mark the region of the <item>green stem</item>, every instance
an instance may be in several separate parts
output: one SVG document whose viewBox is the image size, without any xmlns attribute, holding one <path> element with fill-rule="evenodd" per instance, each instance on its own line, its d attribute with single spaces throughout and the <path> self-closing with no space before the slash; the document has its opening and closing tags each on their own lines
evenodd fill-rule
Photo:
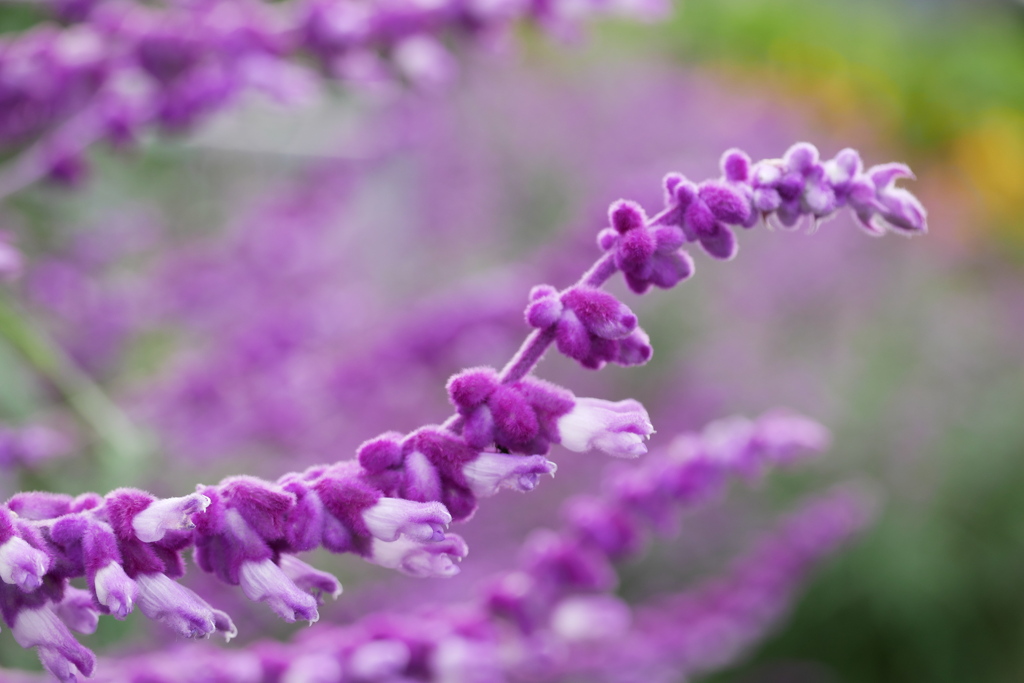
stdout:
<svg viewBox="0 0 1024 683">
<path fill-rule="evenodd" d="M 96 449 L 103 468 L 117 480 L 121 480 L 145 460 L 152 450 L 150 441 L 92 379 L 78 368 L 70 358 L 42 331 L 33 325 L 29 317 L 17 304 L 8 292 L 0 290 L 0 334 L 24 359 L 34 370 L 48 380 L 60 393 L 68 406 L 83 424 L 94 433 L 105 447 Z"/>
</svg>

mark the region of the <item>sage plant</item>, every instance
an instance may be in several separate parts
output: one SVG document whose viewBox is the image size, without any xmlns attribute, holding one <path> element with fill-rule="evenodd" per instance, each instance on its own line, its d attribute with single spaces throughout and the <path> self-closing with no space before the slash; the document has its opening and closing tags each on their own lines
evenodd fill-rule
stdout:
<svg viewBox="0 0 1024 683">
<path fill-rule="evenodd" d="M 737 253 L 737 233 L 760 226 L 811 229 L 848 207 L 868 233 L 924 234 L 927 214 L 915 197 L 894 182 L 912 174 L 902 163 L 865 168 L 858 153 L 847 148 L 826 161 L 811 144 L 800 143 L 778 158 L 755 162 L 735 148 L 722 155 L 720 177 L 697 183 L 675 172 L 665 176 L 663 207 L 650 213 L 629 199 L 614 202 L 597 237 L 598 256 L 591 267 L 566 288 L 539 283 L 526 295 L 525 323 L 532 330 L 504 368 L 470 367 L 450 377 L 446 390 L 455 413 L 439 424 L 367 438 L 353 458 L 288 473 L 273 481 L 242 474 L 165 499 L 131 488 L 73 496 L 36 491 L 16 494 L 0 508 L 0 612 L 19 645 L 36 648 L 45 669 L 64 682 L 96 672 L 96 657 L 70 634 L 95 630 L 100 615 L 122 619 L 136 609 L 182 638 L 235 637 L 240 629 L 228 614 L 178 581 L 185 573 L 184 553 L 191 548 L 197 567 L 289 622 L 317 622 L 322 599 L 341 595 L 340 582 L 299 558 L 318 547 L 422 578 L 452 577 L 469 553 L 467 543 L 448 526 L 469 521 L 481 501 L 506 489 L 528 493 L 557 468 L 549 456 L 557 446 L 576 452 L 597 451 L 624 460 L 645 456 L 654 428 L 643 405 L 623 397 L 583 397 L 534 375 L 538 363 L 552 348 L 588 369 L 646 364 L 654 350 L 635 313 L 603 286 L 619 273 L 634 294 L 672 288 L 693 275 L 694 263 L 686 249 L 697 245 L 714 259 L 731 260 Z M 243 653 L 205 654 L 220 680 L 350 681 L 556 679 L 580 674 L 617 681 L 632 675 L 657 680 L 713 668 L 753 641 L 775 620 L 808 567 L 865 523 L 871 505 L 859 492 L 839 491 L 797 514 L 716 586 L 680 595 L 637 613 L 615 596 L 615 562 L 642 552 L 649 534 L 667 531 L 676 510 L 706 500 L 733 474 L 755 479 L 764 468 L 794 462 L 827 446 L 827 432 L 811 420 L 787 413 L 771 413 L 753 421 L 731 420 L 682 437 L 633 468 L 610 468 L 600 496 L 573 498 L 565 507 L 562 530 L 535 532 L 522 547 L 518 567 L 491 578 L 478 600 L 413 614 L 379 614 L 344 629 L 314 629 L 293 645 L 254 645 Z M 111 664 L 111 680 L 193 680 L 197 675 L 156 655 Z"/>
</svg>

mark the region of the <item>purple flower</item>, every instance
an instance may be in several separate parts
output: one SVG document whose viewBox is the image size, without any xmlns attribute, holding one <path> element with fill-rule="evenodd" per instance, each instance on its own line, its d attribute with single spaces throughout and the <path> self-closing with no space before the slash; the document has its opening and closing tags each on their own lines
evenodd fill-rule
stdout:
<svg viewBox="0 0 1024 683">
<path fill-rule="evenodd" d="M 655 432 L 646 411 L 639 402 L 632 400 L 615 402 L 592 398 L 577 398 L 573 409 L 558 420 L 559 443 L 566 448 L 578 452 L 597 450 L 616 457 L 632 458 L 647 453 L 647 448 L 644 442 Z"/>
<path fill-rule="evenodd" d="M 751 213 L 748 199 L 731 183 L 708 181 L 698 186 L 678 174 L 669 174 L 664 180 L 667 210 L 660 220 L 662 224 L 680 227 L 687 242 L 699 242 L 708 254 L 717 259 L 729 260 L 735 256 L 738 248 L 735 237 L 726 225 L 731 224 L 745 225 L 748 221 Z"/>
<path fill-rule="evenodd" d="M 495 372 L 488 368 L 477 368 L 461 372 L 449 380 L 448 389 L 451 402 L 465 419 L 463 435 L 468 445 L 477 449 L 482 449 L 492 444 L 510 451 L 527 454 L 543 454 L 548 452 L 551 442 L 556 440 L 556 420 L 572 407 L 571 394 L 565 390 L 540 380 L 528 378 L 509 384 L 502 383 Z"/>
<path fill-rule="evenodd" d="M 12 536 L 0 546 L 0 578 L 6 583 L 14 585 L 26 592 L 34 590 L 40 586 L 43 576 L 49 569 L 51 562 L 47 554 L 34 548 L 21 538 L 17 536 Z"/>
<path fill-rule="evenodd" d="M 391 543 L 374 539 L 368 561 L 390 569 L 396 569 L 412 576 L 423 578 L 453 576 L 459 572 L 458 563 L 468 554 L 468 548 L 464 540 L 456 534 L 446 534 L 443 540 L 437 541 L 420 542 L 403 535 Z"/>
<path fill-rule="evenodd" d="M 536 328 L 554 330 L 557 347 L 562 353 L 580 362 L 585 368 L 600 369 L 607 361 L 626 366 L 643 364 L 651 358 L 652 351 L 645 333 L 637 325 L 637 317 L 613 296 L 597 288 L 577 286 L 560 293 L 551 286 L 541 285 L 532 289 L 526 315 L 527 323 Z"/>
<path fill-rule="evenodd" d="M 286 622 L 291 623 L 299 619 L 314 623 L 320 618 L 317 609 L 317 599 L 301 589 L 270 559 L 258 561 L 244 561 L 239 568 L 239 583 L 247 598 L 255 602 L 266 602 L 268 606 Z"/>
<path fill-rule="evenodd" d="M 80 633 L 87 634 L 93 634 L 98 626 L 99 613 L 94 606 L 92 596 L 89 592 L 72 587 L 67 587 L 64 591 L 63 599 L 55 605 L 55 611 L 58 616 L 69 628 Z"/>
<path fill-rule="evenodd" d="M 614 254 L 615 264 L 622 272 L 630 289 L 637 293 L 644 293 L 652 286 L 668 289 L 691 276 L 694 269 L 690 256 L 680 248 L 684 242 L 684 235 L 678 228 L 670 224 L 651 225 L 644 209 L 634 202 L 621 200 L 611 205 L 609 212 L 610 227 L 600 233 L 598 241 L 601 248 Z"/>
<path fill-rule="evenodd" d="M 210 498 L 197 493 L 182 497 L 162 499 L 154 501 L 144 510 L 136 514 L 132 521 L 132 526 L 138 538 L 145 543 L 152 543 L 161 540 L 167 532 L 173 530 L 187 530 L 196 527 L 191 519 L 192 515 L 202 513 L 211 503 Z"/>
<path fill-rule="evenodd" d="M 139 574 L 135 579 L 138 589 L 138 607 L 149 618 L 164 624 L 180 635 L 187 638 L 206 638 L 215 633 L 222 633 L 228 642 L 238 633 L 229 616 L 213 608 L 192 591 L 160 573 L 151 574 Z"/>
<path fill-rule="evenodd" d="M 417 541 L 438 541 L 444 539 L 444 530 L 453 519 L 442 504 L 435 502 L 424 503 L 396 498 L 380 498 L 378 502 L 363 512 L 363 520 L 370 532 L 375 538 L 389 542 L 394 541 L 403 535 Z"/>
<path fill-rule="evenodd" d="M 475 496 L 482 497 L 494 496 L 503 488 L 524 492 L 532 490 L 538 485 L 540 475 L 554 475 L 557 468 L 554 463 L 539 455 L 525 456 L 486 452 L 481 452 L 478 457 L 463 466 L 462 473 Z"/>
<path fill-rule="evenodd" d="M 28 607 L 21 609 L 10 623 L 15 641 L 23 648 L 36 647 L 44 667 L 59 680 L 65 683 L 72 683 L 77 680 L 75 670 L 87 677 L 92 675 L 95 664 L 95 658 L 91 652 L 78 643 L 50 604 L 44 604 L 37 607 Z"/>
<path fill-rule="evenodd" d="M 342 593 L 342 586 L 335 577 L 330 574 L 317 570 L 293 555 L 283 554 L 278 558 L 278 565 L 285 576 L 289 579 L 301 590 L 311 594 L 320 602 L 322 602 L 322 595 L 326 594 L 336 600 Z"/>
<path fill-rule="evenodd" d="M 120 564 L 115 561 L 111 561 L 96 572 L 93 581 L 97 601 L 105 607 L 118 619 L 124 619 L 132 610 L 138 599 L 138 586 L 133 580 L 129 578 Z"/>
</svg>

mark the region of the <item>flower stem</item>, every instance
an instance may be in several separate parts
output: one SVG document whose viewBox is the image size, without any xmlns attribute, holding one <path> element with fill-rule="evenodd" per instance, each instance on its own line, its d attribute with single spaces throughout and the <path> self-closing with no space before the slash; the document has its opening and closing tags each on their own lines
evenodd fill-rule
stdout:
<svg viewBox="0 0 1024 683">
<path fill-rule="evenodd" d="M 0 291 L 0 336 L 8 342 L 36 372 L 50 382 L 59 391 L 68 407 L 105 447 L 96 449 L 103 468 L 118 479 L 124 480 L 126 467 L 133 469 L 152 453 L 152 443 L 92 379 L 78 368 L 70 358 L 42 331 L 32 324 L 28 316 L 6 292 Z"/>
</svg>

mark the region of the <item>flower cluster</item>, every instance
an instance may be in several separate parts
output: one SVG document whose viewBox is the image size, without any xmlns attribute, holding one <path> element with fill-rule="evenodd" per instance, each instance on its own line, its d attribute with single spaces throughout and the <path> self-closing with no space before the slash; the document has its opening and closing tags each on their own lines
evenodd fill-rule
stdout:
<svg viewBox="0 0 1024 683">
<path fill-rule="evenodd" d="M 665 209 L 650 219 L 639 205 L 625 200 L 615 203 L 610 210 L 611 227 L 600 234 L 600 247 L 613 254 L 631 289 L 639 294 L 654 286 L 669 288 L 692 273 L 692 262 L 681 248 L 684 243 L 698 242 L 711 257 L 725 260 L 735 257 L 739 246 L 729 226 L 752 227 L 761 220 L 788 228 L 798 226 L 801 220 L 811 220 L 812 228 L 848 205 L 869 234 L 881 235 L 888 229 L 905 235 L 926 233 L 926 210 L 910 192 L 894 185 L 896 178 L 914 176 L 904 164 L 889 163 L 865 169 L 858 153 L 850 148 L 840 151 L 833 160 L 821 161 L 817 148 L 805 142 L 792 146 L 781 159 L 764 160 L 754 164 L 741 150 L 726 151 L 721 160 L 722 178 L 697 184 L 674 172 L 664 178 Z"/>
<path fill-rule="evenodd" d="M 94 141 L 105 139 L 117 147 L 128 145 L 149 129 L 177 132 L 191 127 L 253 90 L 286 104 L 307 101 L 317 96 L 322 79 L 366 86 L 405 81 L 430 88 L 450 80 L 456 63 L 444 40 L 492 40 L 519 19 L 557 30 L 585 13 L 618 10 L 640 16 L 659 14 L 663 9 L 656 0 L 616 7 L 616 3 L 524 2 L 473 3 L 459 0 L 425 3 L 397 0 L 370 5 L 350 0 L 318 0 L 272 5 L 250 1 L 180 3 L 153 8 L 130 2 L 55 1 L 56 13 L 73 24 L 65 29 L 47 24 L 0 42 L 0 147 L 11 148 L 42 138 L 28 159 L 38 172 L 71 184 L 80 181 L 86 169 L 82 151 Z"/>
<path fill-rule="evenodd" d="M 535 288 L 525 316 L 533 331 L 502 371 L 475 367 L 449 380 L 449 397 L 458 412 L 441 426 L 425 426 L 405 434 L 389 432 L 362 444 L 355 460 L 317 466 L 270 481 L 248 476 L 232 477 L 183 497 L 160 499 L 134 488 L 76 497 L 38 492 L 17 494 L 0 509 L 0 609 L 19 644 L 37 647 L 44 666 L 62 681 L 74 680 L 75 670 L 90 676 L 95 659 L 67 630 L 92 631 L 100 613 L 123 618 L 135 608 L 187 638 L 236 635 L 232 619 L 174 580 L 184 575 L 183 551 L 192 547 L 198 567 L 267 606 L 286 621 L 317 621 L 319 598 L 341 594 L 338 581 L 300 561 L 298 554 L 318 548 L 358 555 L 373 563 L 420 577 L 453 576 L 468 550 L 462 538 L 445 530 L 450 523 L 469 519 L 481 498 L 507 488 L 527 492 L 556 467 L 546 458 L 555 444 L 577 451 L 597 450 L 626 459 L 642 455 L 654 427 L 639 402 L 583 398 L 529 375 L 552 344 L 588 368 L 611 361 L 629 365 L 647 361 L 651 350 L 631 311 L 599 288 L 620 269 L 633 290 L 672 286 L 693 270 L 681 245 L 698 240 L 715 257 L 735 254 L 727 224 L 750 223 L 750 214 L 824 218 L 846 203 L 871 222 L 878 216 L 904 232 L 924 231 L 924 211 L 911 195 L 890 185 L 898 173 L 891 165 L 862 172 L 846 151 L 839 156 L 851 170 L 845 181 L 824 180 L 839 162 L 819 164 L 813 147 L 798 144 L 781 160 L 749 164 L 740 152 L 727 152 L 722 163 L 725 179 L 694 185 L 676 174 L 666 178 L 667 208 L 650 220 L 636 204 L 620 200 L 610 210 L 612 226 L 598 237 L 605 254 L 576 283 L 560 293 L 549 287 Z M 730 472 L 754 476 L 763 468 L 821 448 L 828 439 L 820 427 L 802 418 L 785 415 L 716 425 L 700 436 L 685 437 L 638 469 L 610 474 L 604 499 L 577 499 L 569 505 L 565 532 L 539 532 L 525 546 L 520 570 L 498 578 L 486 598 L 487 612 L 511 619 L 526 638 L 552 626 L 553 610 L 577 594 L 609 591 L 616 581 L 611 562 L 639 550 L 647 527 L 665 529 L 675 508 L 714 493 Z M 767 211 L 759 207 L 757 197 L 769 187 L 788 203 Z M 764 168 L 790 169 L 775 185 L 754 183 Z M 85 579 L 86 591 L 70 586 L 71 579 Z M 868 181 L 874 189 L 870 198 L 862 189 Z"/>
<path fill-rule="evenodd" d="M 864 496 L 842 489 L 804 506 L 722 579 L 633 609 L 612 593 L 617 573 L 609 562 L 639 553 L 638 532 L 652 523 L 636 491 L 636 482 L 647 481 L 647 498 L 669 502 L 675 511 L 692 507 L 718 492 L 730 474 L 747 475 L 752 462 L 764 466 L 793 463 L 794 457 L 812 455 L 828 444 L 824 428 L 800 416 L 775 412 L 753 421 L 737 419 L 712 425 L 699 433 L 686 434 L 631 469 L 632 495 L 614 488 L 623 477 L 620 466 L 608 470 L 604 495 L 566 503 L 561 530 L 536 533 L 523 548 L 518 570 L 495 577 L 481 595 L 466 603 L 397 614 L 375 614 L 346 627 L 328 625 L 305 633 L 291 644 L 261 643 L 231 652 L 196 649 L 180 665 L 167 666 L 178 653 L 159 653 L 106 662 L 98 680 L 141 682 L 157 670 L 167 683 L 192 680 L 201 672 L 228 683 L 265 679 L 381 682 L 404 678 L 423 681 L 483 680 L 498 681 L 524 676 L 546 681 L 584 675 L 591 680 L 617 680 L 623 674 L 650 676 L 652 680 L 677 680 L 679 675 L 711 668 L 759 636 L 780 617 L 802 576 L 868 521 Z M 603 510 L 601 514 L 583 511 L 586 506 Z M 622 544 L 624 524 L 630 540 Z"/>
</svg>

